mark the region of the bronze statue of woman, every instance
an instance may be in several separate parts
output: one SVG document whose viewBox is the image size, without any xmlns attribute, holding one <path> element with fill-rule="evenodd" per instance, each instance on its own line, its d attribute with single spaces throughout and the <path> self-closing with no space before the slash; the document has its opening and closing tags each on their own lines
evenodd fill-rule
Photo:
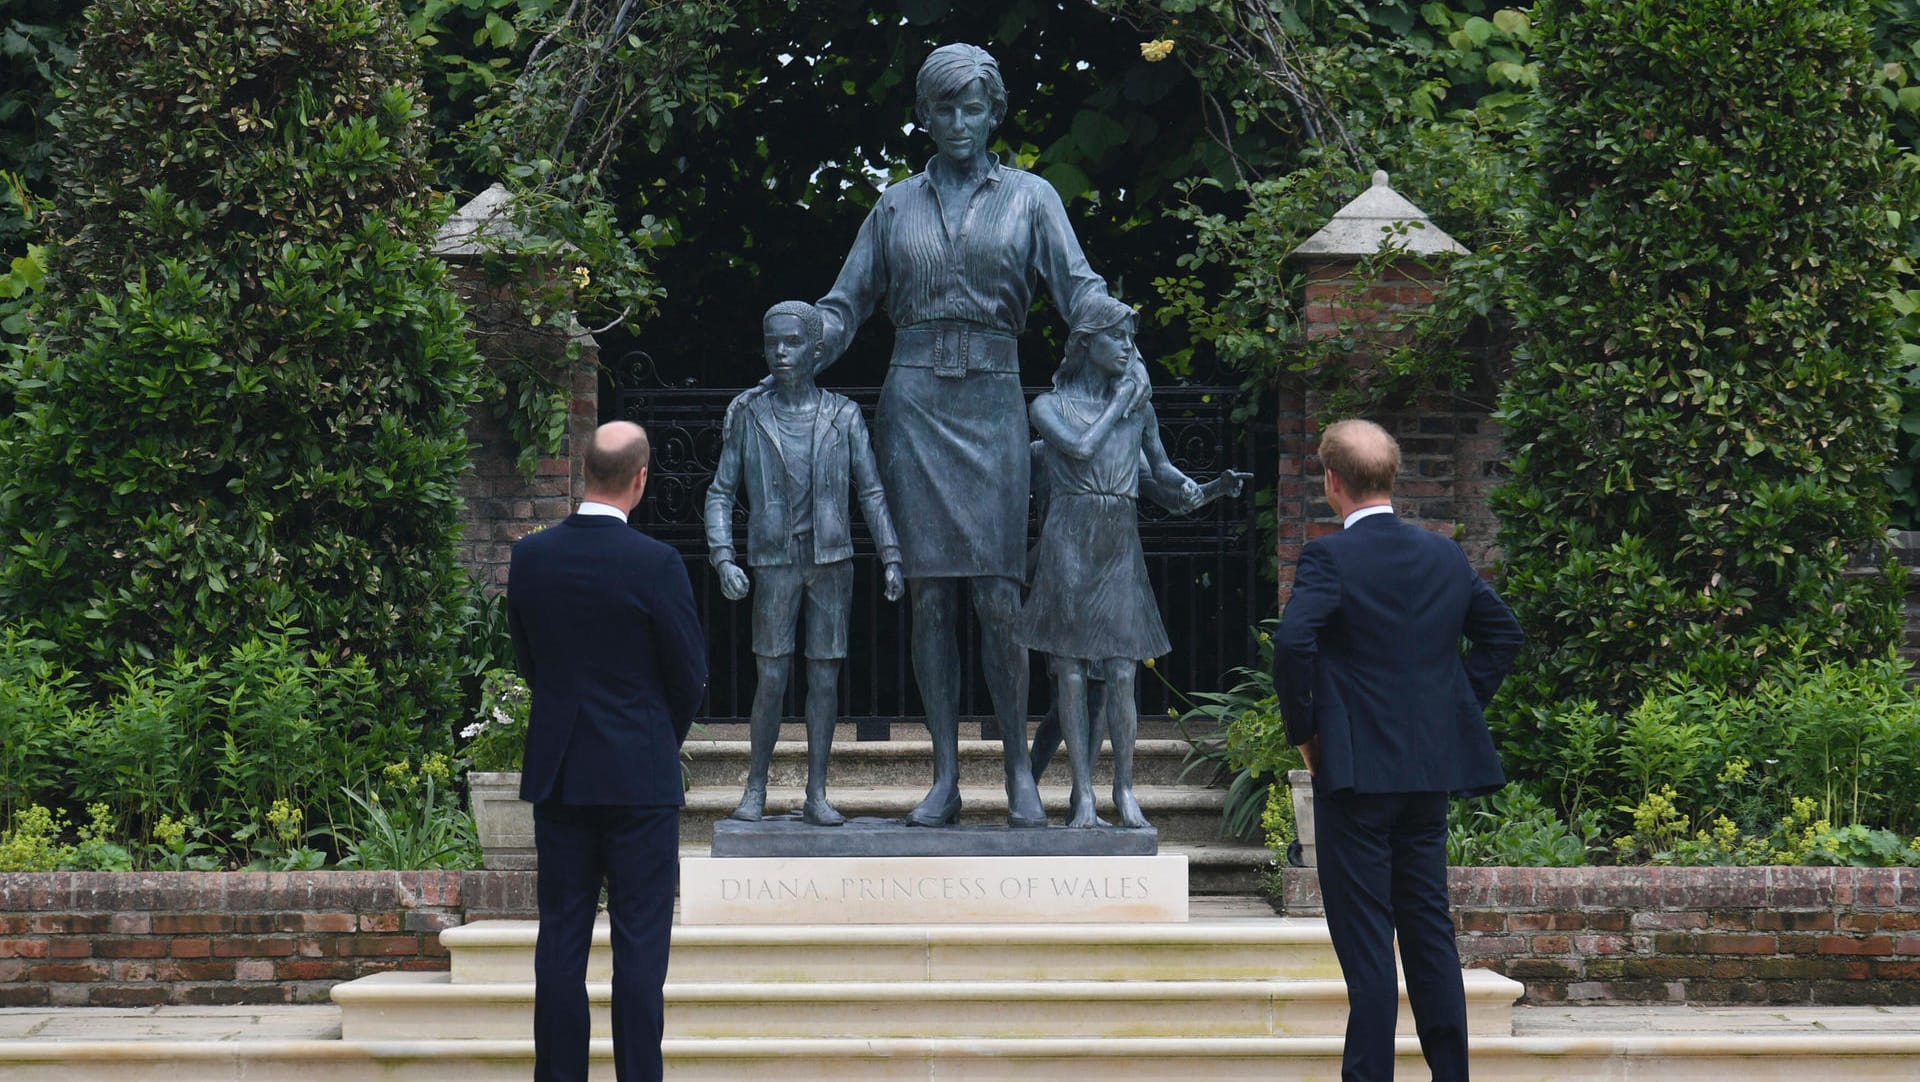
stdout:
<svg viewBox="0 0 1920 1082">
<path fill-rule="evenodd" d="M 911 655 L 934 746 L 934 786 L 908 819 L 919 826 L 952 823 L 959 812 L 958 764 L 959 632 L 965 587 L 980 622 L 983 666 L 1004 746 L 1010 825 L 1044 826 L 1047 820 L 1028 764 L 1028 653 L 1012 636 L 1025 564 L 1029 478 L 1029 436 L 1016 347 L 1039 280 L 1069 324 L 1092 299 L 1107 299 L 1106 283 L 1089 267 L 1056 191 L 1041 177 L 1002 165 L 986 144 L 1006 112 L 1006 90 L 994 59 L 979 47 L 954 43 L 933 51 L 918 73 L 915 118 L 934 138 L 937 152 L 924 171 L 888 188 L 863 224 L 831 291 L 818 302 L 824 325 L 823 367 L 839 357 L 859 326 L 883 303 L 896 328 L 895 346 L 876 415 L 876 456 L 900 539 L 913 612 Z"/>
</svg>

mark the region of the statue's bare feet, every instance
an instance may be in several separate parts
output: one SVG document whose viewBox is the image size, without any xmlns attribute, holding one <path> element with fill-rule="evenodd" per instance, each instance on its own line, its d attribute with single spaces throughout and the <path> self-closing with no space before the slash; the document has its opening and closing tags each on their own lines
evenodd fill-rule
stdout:
<svg viewBox="0 0 1920 1082">
<path fill-rule="evenodd" d="M 1131 790 L 1115 788 L 1114 798 L 1119 825 L 1124 828 L 1143 829 L 1151 825 L 1142 812 Z"/>
<path fill-rule="evenodd" d="M 817 826 L 828 827 L 843 825 L 846 819 L 822 796 L 806 798 L 803 808 L 803 819 L 806 823 Z"/>
<path fill-rule="evenodd" d="M 1008 821 L 1010 826 L 1018 828 L 1038 828 L 1047 826 L 1047 818 L 1032 774 L 1027 771 L 1011 771 L 1008 776 L 1006 787 L 1009 801 Z"/>
<path fill-rule="evenodd" d="M 1068 811 L 1069 821 L 1067 825 L 1072 826 L 1082 823 L 1082 809 L 1086 808 L 1093 817 L 1091 823 L 1082 825 L 1105 827 L 1110 825 L 1107 821 L 1099 817 L 1090 794 L 1083 800 L 1079 792 L 1073 792 L 1070 796 L 1070 802 Z"/>
<path fill-rule="evenodd" d="M 923 800 L 907 817 L 907 824 L 914 826 L 936 827 L 950 825 L 956 821 L 960 807 L 960 796 L 956 785 L 936 782 L 935 786 Z"/>
<path fill-rule="evenodd" d="M 1090 790 L 1083 795 L 1076 791 L 1073 795 L 1070 806 L 1070 816 L 1066 826 L 1071 829 L 1085 829 L 1108 825 L 1097 816 L 1096 805 Z"/>
<path fill-rule="evenodd" d="M 763 817 L 766 794 L 764 785 L 756 785 L 750 783 L 736 808 L 731 815 L 732 819 L 751 822 L 761 821 Z"/>
</svg>

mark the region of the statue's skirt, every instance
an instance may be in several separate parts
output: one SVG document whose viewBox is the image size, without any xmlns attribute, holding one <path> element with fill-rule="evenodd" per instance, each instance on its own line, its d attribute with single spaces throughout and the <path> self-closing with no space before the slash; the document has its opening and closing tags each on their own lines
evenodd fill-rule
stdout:
<svg viewBox="0 0 1920 1082">
<path fill-rule="evenodd" d="M 875 450 L 890 512 L 900 539 L 907 578 L 995 576 L 1024 579 L 1030 462 L 1027 414 L 1018 372 L 968 370 L 957 378 L 914 363 L 907 342 L 897 340 L 896 354 L 882 389 L 875 424 Z"/>
</svg>

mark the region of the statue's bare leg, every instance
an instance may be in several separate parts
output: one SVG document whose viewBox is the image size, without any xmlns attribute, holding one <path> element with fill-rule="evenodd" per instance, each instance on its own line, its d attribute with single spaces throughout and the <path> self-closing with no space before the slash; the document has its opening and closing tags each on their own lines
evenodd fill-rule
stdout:
<svg viewBox="0 0 1920 1082">
<path fill-rule="evenodd" d="M 803 820 L 817 826 L 838 826 L 845 822 L 844 816 L 831 806 L 826 797 L 826 780 L 834 729 L 838 719 L 838 681 L 841 661 L 835 659 L 809 659 L 808 664 L 808 683 L 806 712 L 808 763 Z"/>
<path fill-rule="evenodd" d="M 1047 820 L 1032 773 L 1027 744 L 1027 717 L 1029 690 L 1028 651 L 1015 640 L 1012 629 L 1020 607 L 1019 583 L 1010 578 L 982 577 L 971 579 L 975 610 L 980 619 L 982 667 L 999 726 L 1003 749 L 1010 825 L 1017 827 L 1044 827 Z"/>
<path fill-rule="evenodd" d="M 1087 662 L 1078 659 L 1055 657 L 1052 661 L 1055 680 L 1055 700 L 1059 715 L 1061 733 L 1068 757 L 1072 790 L 1068 828 L 1088 828 L 1104 824 L 1097 818 L 1091 780 L 1093 751 L 1089 747 L 1089 712 L 1087 698 Z"/>
<path fill-rule="evenodd" d="M 757 656 L 758 680 L 750 721 L 750 767 L 745 791 L 731 817 L 738 820 L 759 821 L 763 818 L 771 756 L 777 741 L 785 692 L 791 670 L 792 654 L 775 657 Z"/>
<path fill-rule="evenodd" d="M 1110 658 L 1101 663 L 1107 672 L 1105 709 L 1113 750 L 1114 789 L 1113 796 L 1118 826 L 1143 829 L 1149 825 L 1134 796 L 1133 760 L 1138 721 L 1134 682 L 1138 664 L 1130 658 Z"/>
<path fill-rule="evenodd" d="M 957 633 L 960 580 L 948 578 L 918 578 L 910 580 L 912 611 L 911 655 L 917 684 L 927 715 L 934 762 L 933 786 L 921 803 L 907 816 L 909 825 L 942 826 L 956 821 L 960 805 L 958 778 L 958 706 L 960 667 Z"/>
</svg>

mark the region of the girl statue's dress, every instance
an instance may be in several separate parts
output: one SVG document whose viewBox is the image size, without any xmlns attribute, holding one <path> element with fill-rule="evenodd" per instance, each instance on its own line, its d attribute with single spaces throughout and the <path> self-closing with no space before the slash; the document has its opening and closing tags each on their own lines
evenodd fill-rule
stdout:
<svg viewBox="0 0 1920 1082">
<path fill-rule="evenodd" d="M 1157 431 L 1157 420 L 1150 404 L 1144 404 L 1115 422 L 1085 460 L 1077 460 L 1050 443 L 1043 449 L 1040 466 L 1049 497 L 1030 591 L 1017 625 L 1016 637 L 1029 648 L 1058 657 L 1098 660 L 1107 658 L 1148 659 L 1168 654 L 1171 646 L 1151 590 L 1137 526 L 1138 472 L 1145 434 Z M 1108 403 L 1055 390 L 1062 417 L 1082 433 L 1090 429 Z"/>
</svg>

